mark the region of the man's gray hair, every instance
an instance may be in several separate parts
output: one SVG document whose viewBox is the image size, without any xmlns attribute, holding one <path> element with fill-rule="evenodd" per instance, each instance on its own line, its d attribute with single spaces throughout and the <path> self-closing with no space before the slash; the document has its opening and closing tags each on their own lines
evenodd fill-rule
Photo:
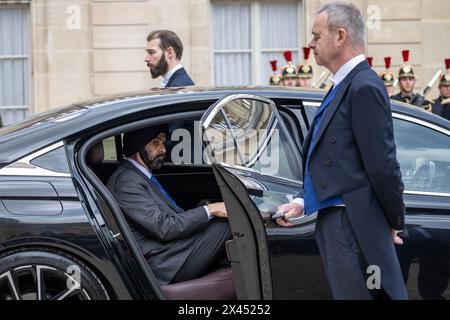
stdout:
<svg viewBox="0 0 450 320">
<path fill-rule="evenodd" d="M 328 27 L 331 32 L 335 31 L 339 28 L 344 28 L 349 35 L 350 40 L 353 46 L 365 46 L 366 42 L 366 36 L 364 18 L 357 6 L 351 3 L 343 1 L 339 1 L 324 5 L 318 10 L 317 15 L 321 14 L 323 12 L 327 12 L 328 16 Z"/>
</svg>

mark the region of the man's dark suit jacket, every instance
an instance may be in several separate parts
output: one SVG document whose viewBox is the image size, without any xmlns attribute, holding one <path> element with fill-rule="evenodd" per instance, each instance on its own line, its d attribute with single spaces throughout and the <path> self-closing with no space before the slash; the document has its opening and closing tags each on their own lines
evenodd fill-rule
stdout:
<svg viewBox="0 0 450 320">
<path fill-rule="evenodd" d="M 186 211 L 174 207 L 162 192 L 150 181 L 148 177 L 130 162 L 125 159 L 119 166 L 107 183 L 108 188 L 117 201 L 129 224 L 132 232 L 143 253 L 155 274 L 160 284 L 166 284 L 170 282 L 191 252 L 194 240 L 191 236 L 208 227 L 209 221 L 205 208 L 201 207 Z"/>
<path fill-rule="evenodd" d="M 432 112 L 450 121 L 450 104 L 446 103 L 448 104 L 443 105 L 442 102 L 444 100 L 442 96 L 439 96 L 434 102 L 432 106 Z"/>
<path fill-rule="evenodd" d="M 171 76 L 168 82 L 165 87 L 180 87 L 191 86 L 195 85 L 191 78 L 189 76 L 184 68 L 180 68 Z M 172 132 L 179 128 L 187 129 L 190 133 L 192 138 L 194 135 L 194 121 L 185 121 L 181 120 L 169 125 L 170 132 Z M 174 144 L 169 143 L 167 149 L 167 155 L 171 155 Z M 191 150 L 194 150 L 195 139 L 192 139 L 191 144 Z M 191 163 L 194 163 L 194 155 L 192 155 Z"/>
<path fill-rule="evenodd" d="M 404 214 L 403 191 L 404 187 L 396 155 L 391 109 L 388 95 L 381 79 L 370 67 L 367 61 L 363 61 L 350 72 L 340 85 L 340 89 L 326 110 L 317 133 L 308 168 L 313 187 L 320 201 L 342 195 L 353 231 L 368 265 L 378 265 L 381 271 L 381 285 L 392 299 L 407 299 L 402 276 L 391 235 L 391 228 L 404 229 Z M 303 146 L 303 168 L 305 168 L 306 157 L 314 127 L 309 130 Z"/>
<path fill-rule="evenodd" d="M 168 82 L 165 87 L 177 87 L 192 86 L 195 84 L 194 83 L 184 68 L 180 68 L 171 76 Z"/>
</svg>

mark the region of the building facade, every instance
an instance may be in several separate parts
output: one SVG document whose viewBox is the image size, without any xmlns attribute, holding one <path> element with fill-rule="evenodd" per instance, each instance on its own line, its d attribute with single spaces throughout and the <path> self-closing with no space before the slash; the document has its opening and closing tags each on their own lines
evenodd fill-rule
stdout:
<svg viewBox="0 0 450 320">
<path fill-rule="evenodd" d="M 159 86 L 159 79 L 152 79 L 144 62 L 144 50 L 147 34 L 153 29 L 172 29 L 179 35 L 185 47 L 182 62 L 197 85 L 268 85 L 271 72 L 269 60 L 277 59 L 279 68 L 286 63 L 281 52 L 292 49 L 295 64 L 303 59 L 301 48 L 312 38 L 310 32 L 315 12 L 326 0 L 82 0 L 2 0 L 0 4 L 0 109 L 4 124 L 9 124 L 28 116 L 79 100 L 91 97 Z M 384 68 L 383 56 L 392 56 L 392 69 L 395 74 L 402 63 L 401 50 L 411 49 L 411 61 L 418 77 L 418 89 L 424 86 L 438 69 L 444 69 L 443 61 L 450 56 L 450 0 L 353 0 L 359 6 L 367 19 L 367 55 L 374 57 L 374 69 L 380 73 Z M 315 69 L 315 78 L 322 72 L 311 56 L 310 61 Z M 435 87 L 428 97 L 438 96 Z"/>
</svg>

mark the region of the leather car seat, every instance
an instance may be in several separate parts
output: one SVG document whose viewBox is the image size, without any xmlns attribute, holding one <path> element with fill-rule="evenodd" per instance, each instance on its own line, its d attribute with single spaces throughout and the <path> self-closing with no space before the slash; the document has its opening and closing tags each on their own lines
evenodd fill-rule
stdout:
<svg viewBox="0 0 450 320">
<path fill-rule="evenodd" d="M 411 184 L 414 188 L 414 190 L 419 191 L 431 191 L 432 186 L 436 173 L 436 166 L 434 162 L 423 157 L 419 157 L 413 161 L 412 166 L 412 180 Z"/>
<path fill-rule="evenodd" d="M 87 153 L 86 159 L 86 163 L 97 176 L 103 183 L 106 183 L 105 179 L 109 178 L 105 176 L 104 171 L 102 165 L 102 163 L 104 159 L 104 149 L 102 141 L 100 141 L 90 148 Z"/>
<path fill-rule="evenodd" d="M 231 267 L 222 267 L 200 278 L 161 286 L 161 289 L 166 298 L 170 300 L 236 300 L 236 295 L 233 276 Z"/>
<path fill-rule="evenodd" d="M 102 141 L 101 141 L 92 146 L 88 151 L 86 159 L 87 165 L 92 168 L 98 165 L 103 161 L 104 157 L 104 150 Z"/>
</svg>

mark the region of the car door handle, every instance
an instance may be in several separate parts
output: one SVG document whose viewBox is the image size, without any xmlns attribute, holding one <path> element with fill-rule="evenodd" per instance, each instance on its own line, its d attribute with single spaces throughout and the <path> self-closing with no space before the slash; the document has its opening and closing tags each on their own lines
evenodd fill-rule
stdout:
<svg viewBox="0 0 450 320">
<path fill-rule="evenodd" d="M 407 229 L 405 227 L 405 229 L 399 232 L 398 235 L 400 238 L 405 239 L 409 239 L 410 236 Z"/>
</svg>

